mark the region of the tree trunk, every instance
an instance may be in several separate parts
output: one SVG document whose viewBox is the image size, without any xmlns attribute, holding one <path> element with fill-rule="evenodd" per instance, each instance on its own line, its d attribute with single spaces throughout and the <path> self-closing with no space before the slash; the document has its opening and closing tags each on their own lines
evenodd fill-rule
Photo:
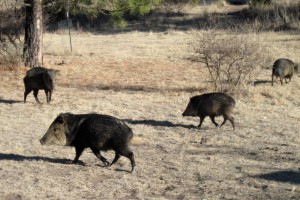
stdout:
<svg viewBox="0 0 300 200">
<path fill-rule="evenodd" d="M 25 63 L 25 65 L 31 67 L 29 68 L 35 67 L 42 66 L 43 62 L 43 56 L 42 51 L 43 43 L 43 25 L 42 4 L 42 0 L 24 0 L 24 1 L 26 8 L 25 30 L 24 46 L 23 51 L 23 56 Z"/>
</svg>

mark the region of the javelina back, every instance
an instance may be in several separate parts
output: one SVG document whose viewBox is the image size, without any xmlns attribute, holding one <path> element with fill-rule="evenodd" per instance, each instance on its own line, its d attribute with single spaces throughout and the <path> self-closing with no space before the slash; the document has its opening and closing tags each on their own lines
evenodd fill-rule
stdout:
<svg viewBox="0 0 300 200">
<path fill-rule="evenodd" d="M 186 108 L 182 115 L 185 116 L 196 116 L 200 117 L 200 122 L 198 126 L 200 128 L 206 116 L 209 116 L 211 120 L 215 125 L 215 126 L 219 126 L 215 121 L 215 117 L 218 116 L 222 115 L 224 119 L 220 127 L 226 123 L 227 119 L 231 122 L 233 128 L 235 131 L 234 118 L 232 115 L 232 111 L 235 106 L 235 101 L 230 95 L 223 93 L 207 93 L 201 95 L 195 96 L 190 99 L 189 103 Z"/>
<path fill-rule="evenodd" d="M 105 166 L 112 165 L 118 160 L 121 155 L 127 157 L 131 161 L 132 171 L 134 170 L 135 162 L 133 152 L 129 150 L 128 145 L 133 136 L 132 130 L 125 123 L 114 117 L 106 115 L 94 114 L 80 114 L 62 113 L 56 117 L 45 134 L 40 141 L 42 145 L 53 145 L 74 146 L 76 151 L 76 155 L 72 163 L 77 163 L 81 155 L 85 148 L 90 148 L 95 155 L 103 162 Z M 115 150 L 115 157 L 111 164 L 108 162 L 106 158 L 101 155 L 100 151 L 106 151 L 109 150 Z"/>
<path fill-rule="evenodd" d="M 49 69 L 41 67 L 34 67 L 26 72 L 26 75 L 23 80 L 24 82 L 25 89 L 24 96 L 24 103 L 26 102 L 26 98 L 29 93 L 33 90 L 34 94 L 33 92 L 36 101 L 39 102 L 37 95 L 39 90 L 42 89 L 44 90 L 46 95 L 47 100 L 48 104 L 51 100 L 52 92 L 54 89 L 55 77 L 58 72 L 58 70 Z"/>
<path fill-rule="evenodd" d="M 273 63 L 272 74 L 272 85 L 273 87 L 274 77 L 274 76 L 280 78 L 281 85 L 283 85 L 283 79 L 285 79 L 286 84 L 288 78 L 290 82 L 295 70 L 297 71 L 299 66 L 292 61 L 288 59 L 283 58 L 279 58 L 281 59 L 276 60 L 274 64 Z"/>
</svg>

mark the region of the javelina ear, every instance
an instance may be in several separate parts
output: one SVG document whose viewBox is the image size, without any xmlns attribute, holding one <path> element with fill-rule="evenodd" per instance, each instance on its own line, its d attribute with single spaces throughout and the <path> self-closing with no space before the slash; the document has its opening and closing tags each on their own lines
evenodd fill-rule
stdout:
<svg viewBox="0 0 300 200">
<path fill-rule="evenodd" d="M 62 116 L 58 116 L 57 121 L 58 123 L 63 124 L 64 122 L 64 120 Z"/>
<path fill-rule="evenodd" d="M 60 113 L 57 118 L 56 121 L 61 124 L 65 123 L 66 120 L 65 119 L 67 113 Z"/>
</svg>

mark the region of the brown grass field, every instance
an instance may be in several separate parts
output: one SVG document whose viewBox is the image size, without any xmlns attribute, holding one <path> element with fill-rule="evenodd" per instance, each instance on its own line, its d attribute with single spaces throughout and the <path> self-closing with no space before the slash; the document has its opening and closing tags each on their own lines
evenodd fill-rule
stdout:
<svg viewBox="0 0 300 200">
<path fill-rule="evenodd" d="M 205 69 L 187 59 L 192 52 L 189 45 L 193 38 L 193 31 L 170 30 L 162 32 L 143 32 L 133 31 L 106 35 L 72 32 L 73 52 L 70 53 L 68 33 L 45 33 L 44 38 L 44 61 L 46 67 L 60 70 L 52 102 L 47 105 L 44 92 L 40 91 L 39 97 L 42 104 L 36 103 L 32 93 L 28 95 L 26 104 L 23 103 L 23 78 L 27 68 L 22 67 L 14 71 L 1 71 L 0 92 L 0 199 L 8 200 L 17 199 L 198 199 L 300 199 L 300 141 L 299 137 L 300 107 L 300 77 L 296 74 L 290 83 L 281 86 L 278 79 L 275 85 L 271 86 L 271 67 L 276 58 L 286 57 L 300 63 L 300 35 L 281 32 L 267 32 L 252 36 L 264 38 L 265 45 L 270 50 L 271 64 L 260 71 L 256 78 L 256 83 L 247 89 L 247 95 L 236 96 L 237 105 L 235 110 L 236 130 L 232 131 L 231 123 L 227 123 L 221 128 L 215 128 L 207 117 L 201 130 L 193 128 L 189 125 L 198 125 L 199 118 L 183 118 L 182 114 L 191 96 L 211 91 L 208 84 L 209 76 Z M 114 116 L 124 120 L 133 129 L 134 137 L 131 143 L 131 148 L 135 155 L 137 165 L 133 173 L 127 173 L 131 168 L 129 160 L 123 157 L 114 165 L 107 168 L 87 148 L 80 158 L 83 164 L 75 165 L 69 164 L 75 156 L 75 148 L 55 146 L 41 146 L 39 141 L 55 117 L 61 112 L 84 113 L 95 112 Z M 110 161 L 115 157 L 112 151 L 102 153 Z M 217 121 L 222 121 L 222 116 Z"/>
</svg>

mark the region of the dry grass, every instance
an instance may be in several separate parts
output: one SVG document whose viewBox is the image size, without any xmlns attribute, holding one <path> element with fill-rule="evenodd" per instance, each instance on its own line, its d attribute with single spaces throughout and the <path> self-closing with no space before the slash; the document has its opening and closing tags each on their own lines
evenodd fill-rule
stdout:
<svg viewBox="0 0 300 200">
<path fill-rule="evenodd" d="M 27 69 L 21 68 L 15 71 L 1 71 L 0 86 L 0 135 L 0 170 L 1 198 L 7 199 L 300 199 L 300 152 L 299 148 L 300 78 L 296 75 L 289 84 L 282 86 L 278 82 L 271 88 L 271 66 L 273 61 L 257 75 L 256 85 L 250 87 L 246 98 L 237 97 L 237 107 L 235 113 L 236 129 L 233 133 L 231 124 L 226 124 L 221 129 L 215 128 L 209 119 L 205 119 L 202 130 L 190 128 L 191 124 L 198 125 L 198 118 L 183 118 L 181 114 L 185 108 L 190 96 L 210 91 L 207 87 L 208 76 L 205 70 L 187 60 L 190 53 L 189 43 L 192 33 L 178 31 L 156 32 L 135 32 L 111 35 L 74 34 L 73 39 L 74 52 L 70 54 L 67 34 L 45 34 L 45 66 L 61 70 L 53 96 L 53 101 L 49 104 L 44 103 L 40 105 L 35 103 L 32 93 L 28 96 L 26 105 L 23 101 L 23 86 L 22 79 Z M 74 149 L 69 147 L 41 146 L 38 141 L 46 131 L 53 119 L 61 112 L 86 113 L 93 112 L 108 114 L 124 119 L 133 130 L 134 136 L 131 146 L 136 158 L 137 166 L 133 174 L 125 172 L 131 168 L 128 159 L 122 157 L 116 164 L 108 168 L 102 167 L 100 161 L 87 149 L 80 158 L 86 165 L 69 165 L 75 154 Z M 299 62 L 299 35 L 289 35 L 282 33 L 264 33 L 272 58 L 287 57 Z M 114 155 L 111 151 L 102 154 L 112 161 Z M 44 93 L 41 91 L 39 95 L 41 101 L 46 102 Z M 65 64 L 59 65 L 63 60 Z"/>
</svg>

